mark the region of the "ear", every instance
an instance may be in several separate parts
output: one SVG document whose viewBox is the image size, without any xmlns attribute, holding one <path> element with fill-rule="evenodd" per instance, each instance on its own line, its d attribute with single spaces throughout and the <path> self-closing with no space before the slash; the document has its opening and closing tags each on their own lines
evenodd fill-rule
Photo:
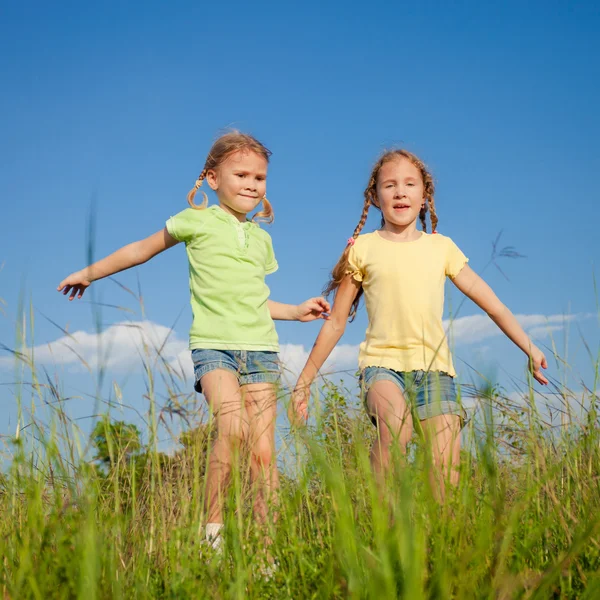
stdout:
<svg viewBox="0 0 600 600">
<path fill-rule="evenodd" d="M 380 204 L 378 199 L 377 194 L 373 194 L 372 197 L 371 204 L 377 208 L 377 209 L 381 210 Z"/>
<path fill-rule="evenodd" d="M 218 175 L 215 169 L 209 169 L 206 174 L 205 178 L 208 183 L 208 184 L 213 191 L 216 191 L 218 188 Z"/>
</svg>

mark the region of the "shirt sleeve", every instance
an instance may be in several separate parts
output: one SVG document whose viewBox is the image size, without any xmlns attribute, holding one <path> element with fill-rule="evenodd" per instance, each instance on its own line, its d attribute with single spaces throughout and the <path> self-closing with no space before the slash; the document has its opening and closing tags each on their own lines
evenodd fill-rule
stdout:
<svg viewBox="0 0 600 600">
<path fill-rule="evenodd" d="M 445 272 L 446 276 L 453 278 L 457 276 L 468 261 L 469 260 L 458 247 L 450 238 L 447 238 L 448 242 L 447 244 L 446 265 Z"/>
<path fill-rule="evenodd" d="M 266 259 L 265 272 L 267 275 L 275 272 L 278 268 L 278 264 L 275 256 L 271 237 L 267 233 L 266 238 L 267 254 Z"/>
<path fill-rule="evenodd" d="M 356 245 L 354 243 L 350 248 L 348 255 L 348 265 L 346 269 L 346 275 L 351 274 L 354 279 L 359 282 L 363 282 L 363 277 L 364 275 L 362 267 L 362 262 L 356 249 Z"/>
<path fill-rule="evenodd" d="M 201 210 L 188 208 L 169 218 L 166 223 L 166 229 L 171 236 L 178 241 L 188 243 L 202 230 L 205 217 L 205 210 Z"/>
</svg>

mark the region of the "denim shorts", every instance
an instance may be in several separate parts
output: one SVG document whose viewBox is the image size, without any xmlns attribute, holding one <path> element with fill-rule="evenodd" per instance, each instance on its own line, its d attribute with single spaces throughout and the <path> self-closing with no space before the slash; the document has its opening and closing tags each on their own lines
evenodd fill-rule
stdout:
<svg viewBox="0 0 600 600">
<path fill-rule="evenodd" d="M 371 386 L 377 381 L 385 380 L 395 383 L 403 394 L 411 411 L 420 421 L 441 415 L 459 415 L 463 423 L 467 414 L 457 400 L 456 388 L 453 377 L 446 373 L 434 371 L 428 372 L 421 370 L 406 372 L 401 372 L 381 367 L 366 367 L 361 373 L 360 377 L 361 389 L 365 408 L 369 411 L 367 404 L 367 394 Z M 374 416 L 370 415 L 372 421 L 376 424 Z"/>
<path fill-rule="evenodd" d="M 277 383 L 280 379 L 280 361 L 277 352 L 265 351 L 194 349 L 192 353 L 192 360 L 194 365 L 195 383 L 194 387 L 198 393 L 202 393 L 201 378 L 208 373 L 217 369 L 224 369 L 229 370 L 236 374 L 240 386 L 255 383 Z"/>
</svg>

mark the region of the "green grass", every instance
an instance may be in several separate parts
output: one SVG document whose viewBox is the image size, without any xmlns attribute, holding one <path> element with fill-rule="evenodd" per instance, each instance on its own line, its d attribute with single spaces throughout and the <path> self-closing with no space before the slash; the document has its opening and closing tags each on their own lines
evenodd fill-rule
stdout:
<svg viewBox="0 0 600 600">
<path fill-rule="evenodd" d="M 373 481 L 367 455 L 375 431 L 346 391 L 329 383 L 322 386 L 315 425 L 306 431 L 289 433 L 281 452 L 289 461 L 282 479 L 278 523 L 268 532 L 273 541 L 270 552 L 279 566 L 272 577 L 266 577 L 263 537 L 250 516 L 252 497 L 246 463 L 238 464 L 227 506 L 224 554 L 217 557 L 201 544 L 205 468 L 211 434 L 210 424 L 198 424 L 176 443 L 177 452 L 168 456 L 158 449 L 157 433 L 166 411 L 185 417 L 180 384 L 168 364 L 149 351 L 144 366 L 147 388 L 148 443 L 142 445 L 137 427 L 99 416 L 92 436 L 84 435 L 68 415 L 62 382 L 50 375 L 22 350 L 32 344 L 33 310 L 17 322 L 14 395 L 5 397 L 19 406 L 19 427 L 10 442 L 10 462 L 0 477 L 0 590 L 3 599 L 94 598 L 462 598 L 600 598 L 600 433 L 597 396 L 591 391 L 574 392 L 562 387 L 555 389 L 562 426 L 549 424 L 529 388 L 522 403 L 507 398 L 498 387 L 468 391 L 479 409 L 464 431 L 460 485 L 442 506 L 435 500 L 428 484 L 428 450 L 416 436 L 406 461 L 396 460 L 394 478 L 383 495 Z M 598 357 L 589 352 L 596 378 L 586 389 L 597 390 Z M 167 401 L 156 401 L 156 381 L 166 388 Z M 97 369 L 97 389 L 101 389 L 106 373 Z M 114 393 L 125 406 L 128 400 L 114 384 Z M 48 408 L 50 417 L 40 418 L 39 405 Z M 98 391 L 98 414 L 102 404 Z"/>
<path fill-rule="evenodd" d="M 199 543 L 204 489 L 203 480 L 211 428 L 204 424 L 188 435 L 176 455 L 161 454 L 154 443 L 141 445 L 135 428 L 99 419 L 93 438 L 97 461 L 78 460 L 86 445 L 60 407 L 49 427 L 35 422 L 13 439 L 13 459 L 0 484 L 0 523 L 1 587 L 4 598 L 501 598 L 600 598 L 600 433 L 596 411 L 598 399 L 589 394 L 584 421 L 552 431 L 544 424 L 534 404 L 512 407 L 492 389 L 480 394 L 496 404 L 498 411 L 484 413 L 498 421 L 472 420 L 465 433 L 460 486 L 442 507 L 435 501 L 427 483 L 427 450 L 416 438 L 406 464 L 396 464 L 397 475 L 384 496 L 373 483 L 368 462 L 368 446 L 374 433 L 363 415 L 350 409 L 344 391 L 326 384 L 316 426 L 286 441 L 297 446 L 297 469 L 282 478 L 279 522 L 270 532 L 278 568 L 271 578 L 265 577 L 262 537 L 250 517 L 251 493 L 245 464 L 240 465 L 228 502 L 225 553 L 218 558 Z"/>
</svg>

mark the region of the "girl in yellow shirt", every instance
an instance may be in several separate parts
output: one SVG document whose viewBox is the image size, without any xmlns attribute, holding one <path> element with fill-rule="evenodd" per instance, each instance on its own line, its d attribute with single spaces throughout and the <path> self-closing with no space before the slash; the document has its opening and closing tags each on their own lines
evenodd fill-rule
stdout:
<svg viewBox="0 0 600 600">
<path fill-rule="evenodd" d="M 379 432 L 371 451 L 371 464 L 379 481 L 383 481 L 389 468 L 392 444 L 398 443 L 403 453 L 412 435 L 414 416 L 420 420 L 425 435 L 432 445 L 434 469 L 432 479 L 442 501 L 445 495 L 445 480 L 457 484 L 463 411 L 457 402 L 454 380 L 455 373 L 442 322 L 445 278 L 449 277 L 456 287 L 477 304 L 526 355 L 534 378 L 544 386 L 548 381 L 540 370 L 547 367 L 545 356 L 531 341 L 508 308 L 499 300 L 492 290 L 467 264 L 468 260 L 451 239 L 436 233 L 437 219 L 435 209 L 433 180 L 423 162 L 404 149 L 385 152 L 375 165 L 365 192 L 362 216 L 340 259 L 334 268 L 325 292 L 336 294 L 330 318 L 324 323 L 296 386 L 291 407 L 296 418 L 306 419 L 310 385 L 344 332 L 347 320 L 354 317 L 360 297 L 364 293 L 368 318 L 366 338 L 360 346 L 359 359 L 361 385 L 367 410 Z M 382 228 L 372 233 L 359 235 L 372 205 L 382 212 Z M 427 233 L 426 214 L 431 220 L 432 234 Z M 417 229 L 417 220 L 421 221 L 422 231 Z"/>
</svg>

